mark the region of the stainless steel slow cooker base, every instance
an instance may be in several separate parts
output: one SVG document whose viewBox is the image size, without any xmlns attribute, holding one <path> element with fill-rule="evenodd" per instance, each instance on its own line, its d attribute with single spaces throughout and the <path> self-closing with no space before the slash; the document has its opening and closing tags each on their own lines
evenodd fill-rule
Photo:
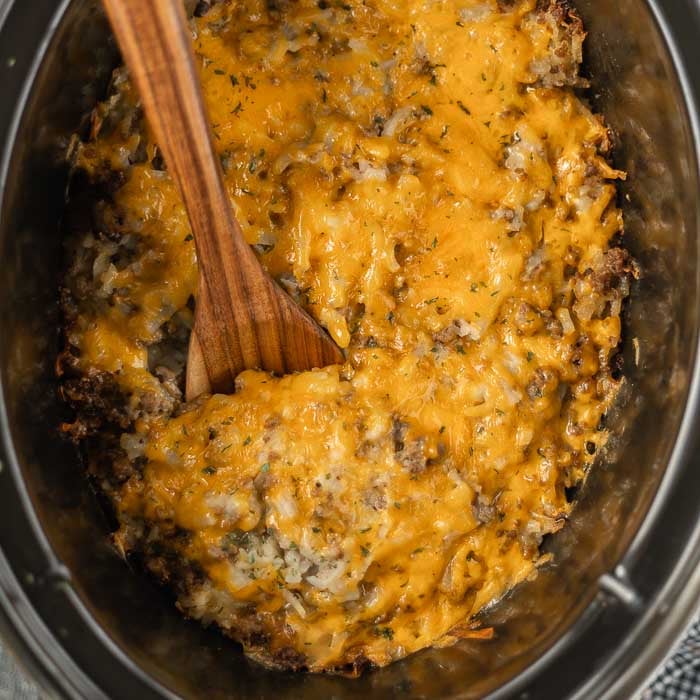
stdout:
<svg viewBox="0 0 700 700">
<path fill-rule="evenodd" d="M 699 294 L 698 101 L 700 91 L 700 6 L 696 0 L 577 0 L 587 28 L 586 69 L 592 80 L 591 100 L 617 133 L 616 165 L 630 174 L 621 192 L 629 245 L 645 274 L 635 286 L 627 313 L 624 349 L 628 387 L 620 409 L 608 415 L 608 425 L 618 436 L 587 482 L 570 525 L 547 542 L 556 562 L 484 615 L 498 630 L 494 641 L 470 641 L 448 649 L 428 650 L 359 679 L 270 673 L 246 661 L 235 644 L 180 617 L 165 594 L 141 574 L 129 571 L 107 544 L 108 523 L 83 476 L 77 454 L 58 437 L 56 427 L 65 415 L 56 395 L 52 361 L 59 346 L 57 294 L 62 258 L 60 230 L 67 173 L 59 155 L 69 135 L 103 92 L 117 53 L 93 0 L 0 0 L 0 135 L 4 148 L 0 169 L 0 378 L 2 383 L 0 481 L 0 627 L 27 666 L 52 693 L 66 697 L 157 698 L 177 696 L 219 698 L 470 698 L 492 693 L 494 697 L 630 697 L 663 658 L 694 609 L 700 593 L 700 479 L 697 357 Z"/>
</svg>

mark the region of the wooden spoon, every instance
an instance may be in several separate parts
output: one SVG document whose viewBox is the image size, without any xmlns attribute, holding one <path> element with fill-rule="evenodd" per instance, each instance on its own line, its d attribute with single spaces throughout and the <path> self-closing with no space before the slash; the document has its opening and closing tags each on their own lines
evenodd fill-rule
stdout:
<svg viewBox="0 0 700 700">
<path fill-rule="evenodd" d="M 172 177 L 179 186 L 194 234 L 199 264 L 199 286 L 186 373 L 186 397 L 188 401 L 203 393 L 234 391 L 234 377 L 244 369 L 259 368 L 281 374 L 344 362 L 344 356 L 328 335 L 264 271 L 244 238 L 234 215 L 224 183 L 219 159 L 216 153 L 195 67 L 191 35 L 181 0 L 102 0 L 131 74 L 139 91 L 145 112 Z"/>
</svg>

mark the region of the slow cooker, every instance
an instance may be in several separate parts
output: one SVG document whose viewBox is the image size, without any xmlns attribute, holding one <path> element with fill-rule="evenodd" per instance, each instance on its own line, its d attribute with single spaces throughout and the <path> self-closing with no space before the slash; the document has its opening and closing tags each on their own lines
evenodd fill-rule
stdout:
<svg viewBox="0 0 700 700">
<path fill-rule="evenodd" d="M 0 0 L 0 339 L 0 633 L 49 695 L 68 698 L 381 698 L 401 696 L 416 698 L 628 698 L 641 688 L 681 634 L 700 599 L 700 461 L 698 340 L 700 301 L 698 238 L 700 234 L 700 2 L 696 0 L 575 0 L 588 32 L 584 69 L 593 84 L 587 99 L 606 117 L 615 137 L 615 166 L 629 173 L 619 192 L 626 223 L 626 243 L 643 270 L 625 312 L 624 359 L 625 386 L 619 407 L 606 417 L 614 438 L 588 479 L 568 526 L 545 542 L 554 562 L 482 615 L 497 630 L 493 640 L 467 640 L 451 648 L 427 650 L 356 679 L 271 672 L 245 660 L 239 648 L 219 634 L 182 619 L 165 593 L 118 558 L 107 540 L 111 524 L 84 475 L 77 451 L 59 437 L 57 427 L 67 416 L 57 396 L 53 362 L 60 344 L 57 292 L 63 258 L 61 224 L 68 173 L 64 155 L 71 134 L 86 127 L 86 115 L 103 94 L 119 53 L 96 0 Z"/>
</svg>

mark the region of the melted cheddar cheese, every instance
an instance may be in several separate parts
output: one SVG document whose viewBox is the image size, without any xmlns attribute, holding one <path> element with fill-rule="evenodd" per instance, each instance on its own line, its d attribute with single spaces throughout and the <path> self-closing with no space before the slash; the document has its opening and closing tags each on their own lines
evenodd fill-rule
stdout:
<svg viewBox="0 0 700 700">
<path fill-rule="evenodd" d="M 179 605 L 188 615 L 215 622 L 265 663 L 326 670 L 368 661 L 379 666 L 435 643 L 448 643 L 465 634 L 476 613 L 535 572 L 542 536 L 560 529 L 572 507 L 565 492 L 579 483 L 607 436 L 600 423 L 618 388 L 608 369 L 620 337 L 619 298 L 605 297 L 614 281 L 603 279 L 611 238 L 622 229 L 613 180 L 623 175 L 608 165 L 606 127 L 555 74 L 561 36 L 575 20 L 526 0 L 510 4 L 469 0 L 300 0 L 294 3 L 221 2 L 192 23 L 194 48 L 228 192 L 245 235 L 264 265 L 326 329 L 346 353 L 347 363 L 281 378 L 250 370 L 239 375 L 235 394 L 205 397 L 183 406 L 176 388 L 154 409 L 165 383 L 155 364 L 176 365 L 168 339 L 190 326 L 198 276 L 195 247 L 181 200 L 133 106 L 137 99 L 124 73 L 117 74 L 114 96 L 97 109 L 92 138 L 77 150 L 76 167 L 96 180 L 118 173 L 98 230 L 81 237 L 74 256 L 87 260 L 98 291 L 83 303 L 69 333 L 81 373 L 111 375 L 127 404 L 130 421 L 120 445 L 138 467 L 110 488 L 122 529 L 117 538 L 124 550 L 158 547 L 190 565 L 197 574 L 178 588 Z M 566 46 L 576 54 L 573 30 Z"/>
</svg>

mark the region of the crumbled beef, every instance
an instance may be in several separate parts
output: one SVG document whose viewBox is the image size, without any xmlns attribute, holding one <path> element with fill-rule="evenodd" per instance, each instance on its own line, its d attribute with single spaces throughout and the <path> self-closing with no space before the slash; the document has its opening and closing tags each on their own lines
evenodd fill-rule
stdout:
<svg viewBox="0 0 700 700">
<path fill-rule="evenodd" d="M 409 424 L 394 417 L 392 428 L 392 436 L 396 460 L 414 475 L 424 471 L 427 465 L 427 459 L 424 452 L 425 444 L 425 438 L 423 437 L 407 440 L 409 429 Z"/>
<path fill-rule="evenodd" d="M 409 424 L 395 417 L 392 423 L 392 437 L 395 452 L 401 452 L 404 448 L 404 440 L 408 431 Z"/>
<path fill-rule="evenodd" d="M 528 384 L 526 388 L 526 393 L 531 400 L 535 400 L 553 392 L 558 387 L 558 378 L 556 372 L 548 368 L 541 367 L 536 370 L 533 378 Z"/>
<path fill-rule="evenodd" d="M 524 222 L 524 211 L 522 207 L 518 207 L 515 209 L 508 207 L 499 207 L 491 212 L 491 218 L 494 220 L 500 220 L 504 222 L 506 230 L 509 234 L 518 232 L 523 228 Z"/>
<path fill-rule="evenodd" d="M 552 338 L 556 340 L 563 338 L 563 328 L 561 323 L 550 311 L 546 310 L 541 312 L 541 314 L 547 334 Z"/>
<path fill-rule="evenodd" d="M 113 376 L 109 373 L 93 369 L 89 374 L 76 378 L 70 378 L 65 380 L 61 388 L 62 397 L 78 411 L 76 421 L 72 424 L 64 426 L 64 431 L 75 440 L 83 439 L 110 424 L 126 429 L 131 422 L 124 395 Z"/>
<path fill-rule="evenodd" d="M 615 247 L 609 249 L 605 254 L 602 269 L 594 270 L 591 279 L 594 289 L 599 292 L 603 293 L 607 293 L 618 287 L 621 279 L 624 275 L 634 274 L 635 268 L 633 261 L 627 250 L 619 247 Z"/>
<path fill-rule="evenodd" d="M 427 459 L 424 452 L 425 442 L 425 437 L 420 437 L 405 444 L 403 448 L 396 453 L 396 458 L 401 464 L 405 468 L 413 475 L 419 474 L 425 470 L 427 465 Z"/>
<path fill-rule="evenodd" d="M 167 390 L 146 390 L 139 393 L 137 406 L 131 410 L 131 414 L 135 419 L 146 416 L 150 416 L 165 415 L 170 413 L 175 409 L 176 400 Z"/>
<path fill-rule="evenodd" d="M 128 480 L 135 472 L 134 464 L 123 452 L 122 454 L 115 456 L 110 465 L 110 470 L 116 480 L 122 483 Z"/>
<path fill-rule="evenodd" d="M 273 664 L 278 665 L 286 669 L 293 671 L 298 671 L 303 670 L 306 666 L 307 660 L 305 655 L 288 646 L 277 650 L 272 653 L 272 660 Z"/>
<path fill-rule="evenodd" d="M 516 306 L 513 313 L 513 320 L 517 329 L 520 334 L 530 336 L 540 330 L 543 324 L 541 315 L 538 310 L 530 304 L 524 301 L 516 301 Z"/>
<path fill-rule="evenodd" d="M 363 503 L 374 510 L 378 511 L 386 509 L 387 502 L 384 486 L 376 486 L 368 490 L 363 495 Z"/>
<path fill-rule="evenodd" d="M 433 335 L 433 339 L 439 343 L 447 344 L 458 338 L 464 338 L 476 341 L 481 337 L 481 329 L 474 324 L 470 323 L 463 319 L 457 318 L 452 321 L 449 325 Z"/>
<path fill-rule="evenodd" d="M 538 0 L 537 11 L 533 16 L 533 20 L 540 24 L 548 25 L 551 32 L 548 54 L 531 63 L 530 69 L 537 78 L 538 84 L 544 87 L 585 87 L 589 83 L 578 74 L 583 55 L 582 47 L 585 36 L 581 19 L 569 9 L 568 3 L 562 0 Z"/>
<path fill-rule="evenodd" d="M 450 322 L 450 324 L 437 333 L 433 334 L 433 340 L 438 343 L 444 344 L 448 344 L 458 337 L 457 330 L 454 324 Z"/>
<path fill-rule="evenodd" d="M 497 515 L 497 510 L 494 502 L 477 493 L 472 504 L 472 511 L 474 516 L 478 523 L 483 524 L 487 524 L 493 521 Z"/>
<path fill-rule="evenodd" d="M 584 272 L 576 276 L 573 287 L 575 299 L 572 309 L 579 319 L 603 318 L 612 315 L 619 315 L 623 301 L 629 295 L 631 279 L 639 276 L 638 266 L 625 249 L 613 247 L 596 258 Z"/>
</svg>

